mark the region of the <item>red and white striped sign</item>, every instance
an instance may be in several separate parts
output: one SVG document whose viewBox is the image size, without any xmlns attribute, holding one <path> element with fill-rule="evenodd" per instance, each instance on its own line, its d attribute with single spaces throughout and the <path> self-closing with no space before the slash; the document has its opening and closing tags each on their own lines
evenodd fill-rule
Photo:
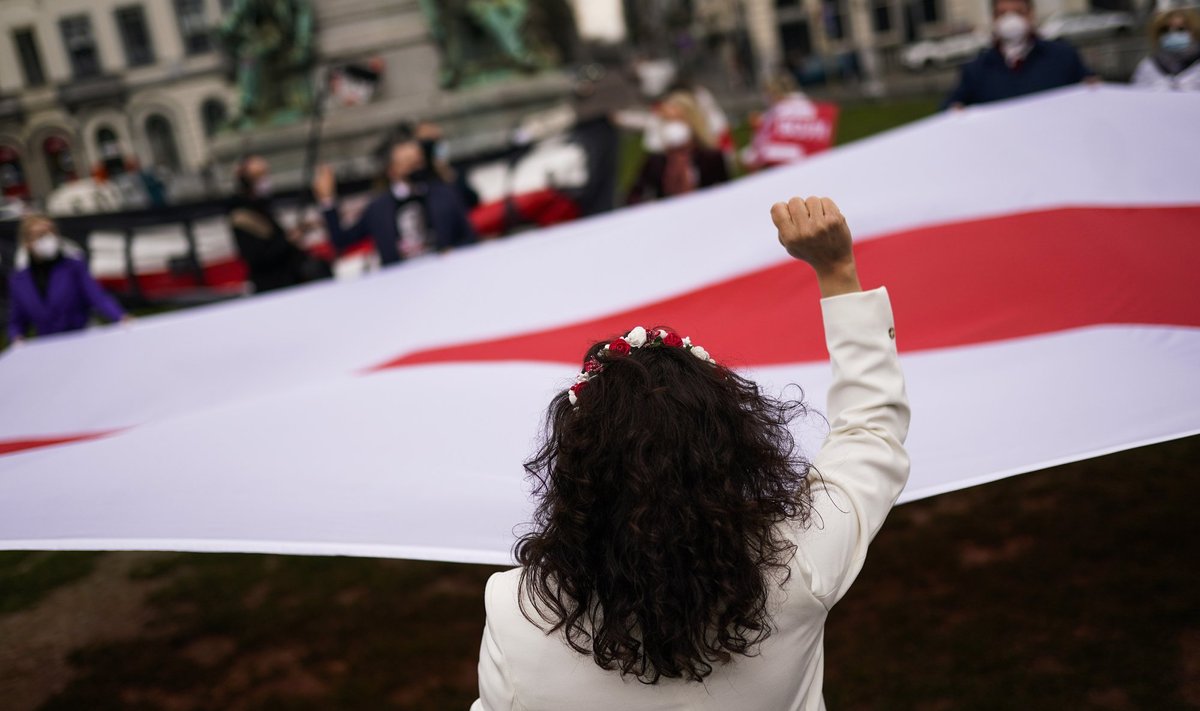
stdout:
<svg viewBox="0 0 1200 711">
<path fill-rule="evenodd" d="M 838 105 L 822 102 L 812 102 L 802 95 L 794 94 L 779 101 L 764 114 L 746 151 L 745 161 L 748 165 L 759 168 L 796 162 L 831 148 L 833 144 L 839 111 Z"/>
<path fill-rule="evenodd" d="M 910 500 L 1076 459 L 1200 432 L 1200 178 L 1199 95 L 1077 88 L 937 117 L 733 184 L 411 263 L 349 283 L 327 283 L 32 343 L 0 358 L 0 548 L 161 549 L 370 555 L 507 563 L 514 532 L 531 508 L 521 470 L 550 397 L 571 382 L 586 344 L 637 325 L 670 324 L 776 392 L 795 382 L 819 410 L 828 381 L 815 282 L 803 266 L 788 261 L 776 241 L 768 212 L 771 203 L 795 194 L 827 194 L 838 200 L 855 233 L 864 286 L 889 286 L 912 407 Z M 823 422 L 797 422 L 797 432 L 810 453 L 821 443 Z"/>
</svg>

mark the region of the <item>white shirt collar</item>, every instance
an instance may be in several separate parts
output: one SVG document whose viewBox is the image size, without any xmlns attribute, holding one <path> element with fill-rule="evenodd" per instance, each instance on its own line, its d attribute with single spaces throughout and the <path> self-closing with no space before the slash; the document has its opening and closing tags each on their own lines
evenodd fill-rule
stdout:
<svg viewBox="0 0 1200 711">
<path fill-rule="evenodd" d="M 1023 61 L 1033 47 L 1033 42 L 1031 37 L 1027 37 L 1020 41 L 1011 43 L 999 42 L 1000 51 L 1009 67 L 1013 67 L 1019 62 Z"/>
</svg>

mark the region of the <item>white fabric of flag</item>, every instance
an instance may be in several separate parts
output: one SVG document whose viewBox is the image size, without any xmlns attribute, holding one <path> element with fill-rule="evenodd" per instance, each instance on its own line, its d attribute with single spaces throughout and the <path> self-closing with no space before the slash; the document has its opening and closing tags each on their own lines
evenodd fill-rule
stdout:
<svg viewBox="0 0 1200 711">
<path fill-rule="evenodd" d="M 793 195 L 827 194 L 840 204 L 858 241 L 865 287 L 887 285 L 897 308 L 897 336 L 912 404 L 910 500 L 1079 459 L 1200 432 L 1200 306 L 1194 292 L 1200 240 L 1200 96 L 1103 87 L 1070 89 L 935 117 L 718 188 L 398 265 L 349 283 L 326 283 L 40 340 L 0 354 L 0 549 L 143 549 L 363 555 L 504 564 L 532 506 L 521 463 L 533 450 L 545 407 L 577 374 L 587 332 L 597 341 L 638 326 L 673 325 L 777 394 L 795 382 L 819 411 L 830 374 L 817 351 L 780 356 L 780 344 L 820 337 L 810 312 L 780 313 L 794 273 L 797 293 L 816 293 L 801 269 L 790 270 L 769 218 L 770 204 Z M 814 417 L 795 424 L 803 446 L 811 454 L 820 444 L 824 422 Z"/>
</svg>

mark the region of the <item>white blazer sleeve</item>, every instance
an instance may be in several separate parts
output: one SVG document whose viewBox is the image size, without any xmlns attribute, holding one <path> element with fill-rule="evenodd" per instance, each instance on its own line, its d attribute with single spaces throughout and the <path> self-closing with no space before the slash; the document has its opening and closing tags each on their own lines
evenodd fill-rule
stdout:
<svg viewBox="0 0 1200 711">
<path fill-rule="evenodd" d="M 813 462 L 815 470 L 810 476 L 814 508 L 810 524 L 798 537 L 798 555 L 807 560 L 812 593 L 829 609 L 845 594 L 863 565 L 868 547 L 906 483 L 910 466 L 903 444 L 907 434 L 910 413 L 895 345 L 895 331 L 887 289 L 880 289 L 822 299 L 821 305 L 833 373 L 827 405 L 831 431 Z"/>
<path fill-rule="evenodd" d="M 470 711 L 511 711 L 514 707 L 514 690 L 504 656 L 492 632 L 490 622 L 485 622 L 478 670 L 480 698 L 472 704 Z M 485 591 L 485 609 L 491 619 L 492 599 L 495 576 L 489 578 Z"/>
</svg>

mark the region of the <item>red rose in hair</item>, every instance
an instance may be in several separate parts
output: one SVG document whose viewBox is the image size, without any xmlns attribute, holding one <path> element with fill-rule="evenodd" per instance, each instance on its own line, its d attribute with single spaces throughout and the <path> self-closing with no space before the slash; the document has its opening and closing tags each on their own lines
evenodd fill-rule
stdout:
<svg viewBox="0 0 1200 711">
<path fill-rule="evenodd" d="M 673 332 L 669 332 L 663 339 L 663 345 L 670 347 L 683 347 L 683 339 Z"/>
<path fill-rule="evenodd" d="M 577 395 L 589 384 L 585 381 L 574 384 L 569 390 Z"/>
<path fill-rule="evenodd" d="M 631 352 L 631 345 L 622 338 L 617 338 L 608 345 L 609 352 L 613 354 L 622 356 L 627 355 Z"/>
<path fill-rule="evenodd" d="M 588 359 L 584 364 L 583 369 L 583 373 L 592 373 L 600 370 L 602 366 L 598 360 L 593 357 Z"/>
</svg>

